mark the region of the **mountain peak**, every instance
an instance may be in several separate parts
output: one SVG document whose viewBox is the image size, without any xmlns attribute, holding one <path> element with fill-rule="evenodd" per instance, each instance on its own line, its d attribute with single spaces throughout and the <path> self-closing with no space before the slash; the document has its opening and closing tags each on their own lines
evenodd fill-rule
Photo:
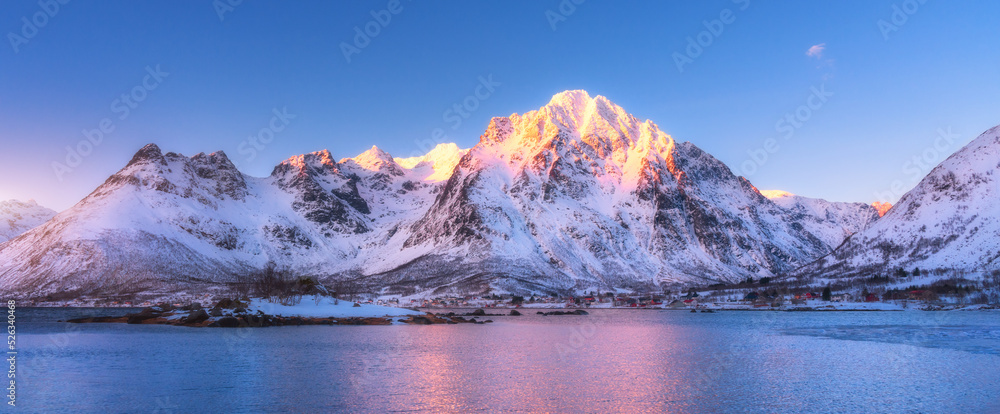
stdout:
<svg viewBox="0 0 1000 414">
<path fill-rule="evenodd" d="M 158 163 L 162 165 L 166 165 L 166 161 L 160 148 L 155 143 L 150 143 L 141 148 L 133 157 L 127 165 L 128 166 L 140 163 L 149 162 Z"/>
<path fill-rule="evenodd" d="M 52 210 L 39 205 L 35 200 L 31 199 L 26 202 L 16 200 L 0 201 L 0 244 L 19 235 L 47 221 L 58 214 Z"/>
<path fill-rule="evenodd" d="M 224 164 L 231 164 L 231 161 L 225 153 L 225 152 L 220 150 L 209 154 L 205 154 L 204 152 L 199 153 L 194 156 L 190 157 L 191 160 L 196 161 Z"/>
<path fill-rule="evenodd" d="M 428 162 L 432 164 L 436 164 L 443 160 L 448 160 L 459 157 L 469 150 L 461 150 L 456 143 L 440 143 L 423 155 L 405 158 L 394 158 L 395 162 L 404 168 L 411 169 L 416 167 L 423 162 Z"/>
<path fill-rule="evenodd" d="M 332 171 L 336 169 L 337 162 L 333 160 L 332 155 L 327 149 L 291 157 L 277 165 L 272 172 L 272 176 L 284 173 L 292 169 L 301 172 L 307 172 L 310 168 L 322 171 Z"/>
<path fill-rule="evenodd" d="M 354 160 L 359 161 L 364 160 L 371 161 L 375 161 L 388 162 L 393 160 L 393 158 L 390 154 L 379 148 L 375 144 L 369 149 L 364 152 L 353 158 Z"/>
<path fill-rule="evenodd" d="M 584 90 L 567 90 L 562 92 L 553 95 L 547 106 L 554 107 L 569 107 L 586 105 L 595 100 Z"/>
<path fill-rule="evenodd" d="M 396 158 L 395 162 L 404 168 L 409 169 L 413 169 L 424 166 L 430 166 L 430 174 L 423 179 L 431 181 L 441 181 L 449 179 L 455 167 L 459 162 L 462 156 L 470 151 L 467 149 L 460 149 L 456 143 L 441 143 L 434 147 L 432 150 L 421 156 L 405 158 Z"/>
<path fill-rule="evenodd" d="M 594 115 L 598 116 L 611 123 L 615 123 L 619 117 L 631 117 L 622 107 L 615 104 L 601 94 L 592 98 L 586 90 L 567 90 L 554 95 L 544 108 L 557 117 L 566 115 L 580 126 L 594 120 Z"/>
<path fill-rule="evenodd" d="M 795 194 L 780 190 L 763 190 L 759 192 L 765 197 L 769 199 L 773 199 L 789 197 L 794 197 Z"/>
<path fill-rule="evenodd" d="M 880 202 L 876 201 L 870 205 L 877 210 L 880 217 L 884 216 L 892 206 L 892 204 L 888 202 Z"/>
<path fill-rule="evenodd" d="M 588 92 L 581 90 L 572 90 L 555 94 L 548 104 L 537 110 L 502 118 L 494 118 L 486 132 L 481 138 L 481 142 L 491 146 L 496 145 L 504 152 L 532 151 L 541 147 L 552 148 L 567 146 L 574 147 L 581 145 L 592 148 L 593 153 L 599 158 L 612 159 L 623 166 L 630 153 L 637 159 L 655 153 L 659 157 L 665 156 L 674 145 L 672 138 L 661 130 L 650 120 L 641 121 L 603 96 L 592 97 Z"/>
<path fill-rule="evenodd" d="M 371 148 L 352 158 L 347 158 L 340 160 L 340 163 L 352 163 L 364 169 L 372 171 L 380 171 L 384 168 L 387 168 L 394 172 L 399 173 L 399 169 L 393 157 L 388 153 L 373 145 Z"/>
</svg>

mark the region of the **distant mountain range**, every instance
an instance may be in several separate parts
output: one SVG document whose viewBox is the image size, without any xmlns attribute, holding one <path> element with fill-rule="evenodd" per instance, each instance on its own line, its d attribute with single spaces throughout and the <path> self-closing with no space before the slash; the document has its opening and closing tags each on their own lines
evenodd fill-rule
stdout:
<svg viewBox="0 0 1000 414">
<path fill-rule="evenodd" d="M 375 147 L 353 158 L 336 159 L 326 150 L 293 157 L 277 165 L 267 178 L 244 176 L 222 152 L 185 157 L 148 144 L 122 169 L 75 206 L 0 246 L 0 287 L 17 296 L 104 295 L 152 290 L 186 289 L 231 281 L 272 262 L 299 275 L 353 281 L 380 293 L 564 293 L 583 290 L 650 289 L 658 285 L 727 282 L 753 277 L 796 274 L 806 269 L 816 274 L 921 263 L 979 268 L 996 262 L 997 209 L 985 201 L 996 195 L 994 172 L 999 169 L 996 138 L 981 138 L 951 158 L 881 218 L 885 206 L 831 202 L 772 191 L 763 192 L 690 142 L 677 142 L 649 120 L 642 122 L 602 96 L 592 97 L 583 91 L 568 91 L 555 95 L 547 105 L 525 114 L 493 118 L 478 144 L 467 150 L 443 143 L 422 157 L 398 159 Z"/>
<path fill-rule="evenodd" d="M 0 244 L 46 222 L 55 216 L 57 212 L 39 205 L 33 199 L 26 202 L 14 200 L 0 201 Z"/>
</svg>

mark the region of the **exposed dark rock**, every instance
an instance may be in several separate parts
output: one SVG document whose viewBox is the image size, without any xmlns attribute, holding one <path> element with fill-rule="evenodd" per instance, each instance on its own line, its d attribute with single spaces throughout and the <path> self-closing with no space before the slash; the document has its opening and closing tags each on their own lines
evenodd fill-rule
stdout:
<svg viewBox="0 0 1000 414">
<path fill-rule="evenodd" d="M 571 311 L 562 311 L 540 312 L 536 313 L 546 316 L 551 316 L 574 315 L 589 315 L 589 313 L 581 309 Z"/>
<path fill-rule="evenodd" d="M 240 327 L 240 322 L 237 318 L 233 317 L 224 317 L 215 322 L 219 327 Z"/>
<path fill-rule="evenodd" d="M 155 310 L 160 308 L 158 307 L 153 307 L 149 308 L 146 308 L 139 312 L 140 313 L 126 315 L 128 324 L 139 324 L 143 323 L 147 320 L 160 317 L 162 312 Z"/>
<path fill-rule="evenodd" d="M 428 319 L 429 318 L 424 317 L 414 317 L 410 320 L 412 324 L 423 325 L 429 325 L 433 323 Z"/>
<path fill-rule="evenodd" d="M 239 300 L 235 300 L 226 298 L 221 300 L 216 304 L 214 308 L 221 309 L 234 309 L 238 307 L 246 307 Z"/>
<path fill-rule="evenodd" d="M 209 316 L 207 312 L 199 307 L 199 309 L 191 311 L 184 319 L 183 323 L 188 324 L 195 324 L 203 322 L 209 318 Z"/>
<path fill-rule="evenodd" d="M 124 317 L 98 316 L 100 317 L 93 317 L 79 318 L 67 320 L 64 322 L 73 323 L 123 323 L 127 322 L 128 318 Z"/>
<path fill-rule="evenodd" d="M 155 144 L 149 143 L 138 151 L 127 165 L 128 166 L 143 163 L 154 163 L 162 165 L 167 165 L 166 161 L 159 147 Z"/>
</svg>

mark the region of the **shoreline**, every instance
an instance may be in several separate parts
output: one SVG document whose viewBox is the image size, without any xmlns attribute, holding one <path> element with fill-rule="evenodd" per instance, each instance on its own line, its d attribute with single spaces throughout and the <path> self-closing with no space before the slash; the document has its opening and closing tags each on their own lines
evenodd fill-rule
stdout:
<svg viewBox="0 0 1000 414">
<path fill-rule="evenodd" d="M 437 308 L 415 307 L 400 307 L 394 309 L 414 310 L 427 313 L 440 313 L 444 311 L 469 310 L 517 310 L 531 315 L 533 310 L 556 310 L 573 311 L 577 310 L 592 311 L 612 310 L 617 311 L 669 311 L 690 312 L 695 309 L 698 313 L 709 310 L 716 312 L 894 312 L 917 311 L 935 312 L 944 311 L 995 311 L 1000 310 L 1000 306 L 993 305 L 976 308 L 968 307 L 936 309 L 918 308 L 914 307 L 905 309 L 873 309 L 857 308 L 833 309 L 771 308 L 752 309 L 730 308 L 658 308 L 646 307 L 642 308 L 622 307 L 594 307 L 590 308 L 538 307 L 526 308 L 504 307 L 489 308 L 477 307 L 457 307 Z M 124 306 L 36 306 L 22 306 L 20 309 L 132 309 L 140 311 L 146 307 Z M 509 315 L 491 314 L 487 316 L 511 316 Z"/>
</svg>

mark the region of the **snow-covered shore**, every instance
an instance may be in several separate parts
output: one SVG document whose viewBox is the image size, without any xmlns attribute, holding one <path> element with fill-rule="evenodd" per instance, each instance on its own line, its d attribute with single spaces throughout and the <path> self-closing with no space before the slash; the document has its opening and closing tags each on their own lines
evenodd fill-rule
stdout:
<svg viewBox="0 0 1000 414">
<path fill-rule="evenodd" d="M 252 298 L 247 309 L 250 313 L 262 312 L 269 315 L 294 316 L 316 318 L 349 318 L 416 316 L 423 315 L 425 313 L 404 308 L 393 307 L 370 304 L 359 304 L 355 307 L 355 302 L 339 300 L 327 297 L 305 296 L 295 305 L 285 305 L 269 302 L 260 298 Z"/>
<path fill-rule="evenodd" d="M 428 313 L 402 308 L 397 308 L 375 305 L 364 305 L 349 301 L 341 301 L 323 296 L 305 296 L 294 303 L 281 304 L 259 298 L 246 301 L 223 299 L 209 309 L 195 303 L 180 307 L 165 303 L 143 308 L 141 312 L 119 316 L 94 316 L 65 320 L 71 323 L 116 323 L 170 325 L 192 327 L 219 327 L 223 328 L 322 325 L 387 325 L 406 324 L 417 325 L 469 323 L 476 324 L 489 323 L 493 320 L 480 321 L 474 317 L 469 319 L 449 314 L 454 317 L 441 317 Z"/>
</svg>

